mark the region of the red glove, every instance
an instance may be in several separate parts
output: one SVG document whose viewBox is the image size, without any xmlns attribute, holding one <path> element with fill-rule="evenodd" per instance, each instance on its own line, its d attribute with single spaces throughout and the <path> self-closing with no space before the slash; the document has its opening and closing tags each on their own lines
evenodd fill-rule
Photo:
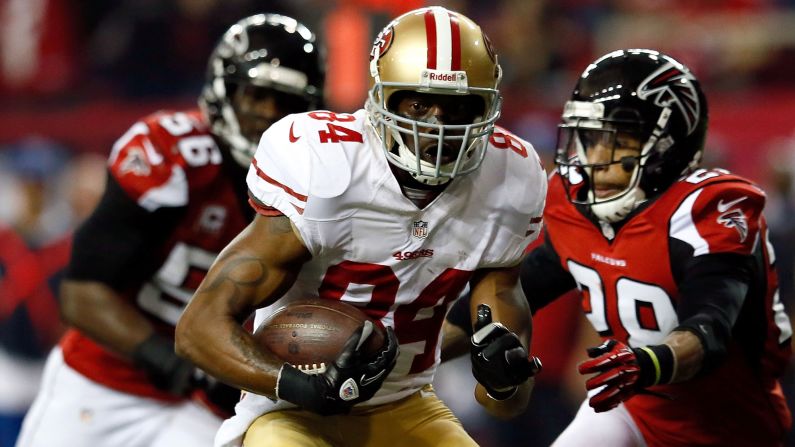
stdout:
<svg viewBox="0 0 795 447">
<path fill-rule="evenodd" d="M 643 392 L 646 387 L 660 383 L 667 383 L 671 377 L 673 362 L 673 353 L 667 345 L 658 345 L 633 349 L 621 342 L 610 338 L 597 347 L 588 348 L 587 353 L 591 359 L 581 363 L 578 367 L 580 374 L 598 373 L 586 381 L 586 390 L 592 390 L 605 387 L 589 399 L 589 404 L 597 412 L 603 412 L 614 408 L 636 394 Z"/>
</svg>

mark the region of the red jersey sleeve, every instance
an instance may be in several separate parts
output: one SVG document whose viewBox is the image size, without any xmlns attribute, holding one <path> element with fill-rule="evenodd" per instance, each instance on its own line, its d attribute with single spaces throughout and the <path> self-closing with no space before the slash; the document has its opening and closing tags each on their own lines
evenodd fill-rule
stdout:
<svg viewBox="0 0 795 447">
<path fill-rule="evenodd" d="M 187 205 L 190 190 L 213 178 L 222 162 L 222 155 L 198 112 L 162 112 L 151 115 L 136 123 L 115 143 L 109 161 L 109 170 L 126 193 L 142 207 L 150 211 L 163 207 L 178 207 Z"/>
<path fill-rule="evenodd" d="M 731 181 L 714 183 L 696 191 L 684 200 L 673 216 L 671 224 L 672 235 L 689 243 L 694 247 L 694 256 L 710 253 L 735 253 L 745 255 L 751 254 L 756 244 L 760 243 L 760 224 L 765 201 L 765 194 L 753 184 Z"/>
</svg>

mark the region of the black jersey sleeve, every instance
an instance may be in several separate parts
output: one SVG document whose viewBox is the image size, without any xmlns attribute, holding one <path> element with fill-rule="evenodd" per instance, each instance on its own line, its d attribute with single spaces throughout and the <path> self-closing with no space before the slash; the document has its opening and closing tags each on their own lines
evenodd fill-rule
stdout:
<svg viewBox="0 0 795 447">
<path fill-rule="evenodd" d="M 97 207 L 89 217 L 75 232 L 71 257 L 66 273 L 66 278 L 74 280 L 85 280 L 102 282 L 117 290 L 123 289 L 151 276 L 158 267 L 154 261 L 158 249 L 173 231 L 185 208 L 160 208 L 152 213 L 141 207 L 127 195 L 112 175 L 108 175 L 105 191 Z"/>
<path fill-rule="evenodd" d="M 521 265 L 520 276 L 521 286 L 530 306 L 532 313 L 534 313 L 570 290 L 577 286 L 572 275 L 561 266 L 560 259 L 548 236 L 544 233 L 544 243 L 532 250 L 524 259 Z"/>
</svg>

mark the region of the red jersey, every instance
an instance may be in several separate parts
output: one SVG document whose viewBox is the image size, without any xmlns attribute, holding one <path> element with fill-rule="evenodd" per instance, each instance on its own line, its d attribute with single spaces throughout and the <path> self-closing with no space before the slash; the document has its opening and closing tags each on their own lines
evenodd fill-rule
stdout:
<svg viewBox="0 0 795 447">
<path fill-rule="evenodd" d="M 166 240 L 153 256 L 152 276 L 119 292 L 151 320 L 160 333 L 173 338 L 175 324 L 219 252 L 248 224 L 251 212 L 245 198 L 245 171 L 240 171 L 240 177 L 229 175 L 228 166 L 199 111 L 185 112 L 160 112 L 149 116 L 134 125 L 114 145 L 109 161 L 110 173 L 126 194 L 142 208 L 151 211 L 168 207 L 185 208 L 176 223 L 163 223 L 173 226 Z M 175 400 L 174 396 L 158 390 L 149 381 L 144 370 L 136 368 L 129 362 L 108 351 L 73 328 L 62 338 L 61 345 L 66 363 L 93 381 L 123 392 L 167 400 Z"/>
<path fill-rule="evenodd" d="M 721 170 L 700 170 L 674 184 L 656 200 L 630 217 L 614 233 L 611 227 L 601 228 L 570 203 L 559 175 L 552 176 L 544 218 L 549 237 L 564 269 L 570 273 L 583 293 L 582 308 L 595 329 L 605 338 L 614 338 L 634 347 L 663 343 L 666 336 L 679 324 L 677 308 L 684 298 L 679 291 L 677 279 L 690 258 L 713 253 L 731 253 L 756 256 L 758 267 L 738 319 L 734 325 L 726 359 L 713 372 L 682 383 L 652 387 L 653 391 L 671 396 L 672 400 L 640 393 L 624 403 L 650 446 L 693 446 L 697 445 L 752 446 L 779 445 L 792 422 L 777 379 L 784 371 L 790 355 L 791 326 L 778 297 L 774 258 L 762 212 L 765 201 L 764 193 L 749 181 Z"/>
</svg>

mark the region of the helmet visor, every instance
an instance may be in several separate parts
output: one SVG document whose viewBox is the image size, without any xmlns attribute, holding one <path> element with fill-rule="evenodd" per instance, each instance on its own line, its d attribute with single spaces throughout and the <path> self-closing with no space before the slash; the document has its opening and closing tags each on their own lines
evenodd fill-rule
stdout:
<svg viewBox="0 0 795 447">
<path fill-rule="evenodd" d="M 556 153 L 556 162 L 559 172 L 567 184 L 570 199 L 576 203 L 587 203 L 594 200 L 598 202 L 618 197 L 636 184 L 638 170 L 642 162 L 640 139 L 632 133 L 620 132 L 613 128 L 597 128 L 586 126 L 559 125 L 558 142 Z M 580 186 L 585 186 L 590 193 L 581 190 Z"/>
</svg>

